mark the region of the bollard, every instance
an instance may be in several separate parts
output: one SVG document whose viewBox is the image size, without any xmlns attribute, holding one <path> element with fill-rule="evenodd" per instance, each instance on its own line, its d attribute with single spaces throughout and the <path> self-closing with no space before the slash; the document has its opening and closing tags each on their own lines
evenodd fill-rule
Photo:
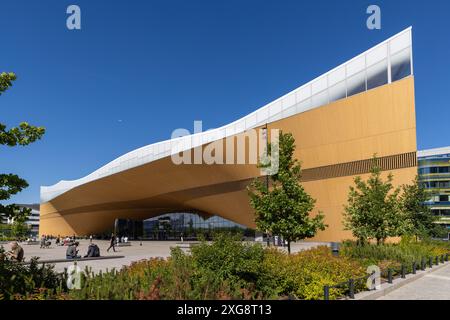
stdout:
<svg viewBox="0 0 450 320">
<path fill-rule="evenodd" d="M 337 242 L 333 242 L 331 243 L 331 247 L 332 255 L 335 256 L 339 256 L 339 254 L 340 244 Z"/>
<path fill-rule="evenodd" d="M 349 295 L 350 299 L 354 299 L 355 298 L 354 294 L 355 286 L 354 279 L 350 279 L 349 282 Z"/>
<path fill-rule="evenodd" d="M 413 262 L 412 267 L 412 274 L 416 274 L 416 262 Z"/>
<path fill-rule="evenodd" d="M 329 300 L 329 287 L 330 286 L 326 285 L 324 287 L 324 300 Z"/>
<path fill-rule="evenodd" d="M 391 284 L 393 283 L 393 277 L 392 270 L 390 269 L 388 269 L 388 283 Z"/>
<path fill-rule="evenodd" d="M 433 259 L 431 256 L 429 259 L 429 268 L 432 268 L 433 266 Z"/>
<path fill-rule="evenodd" d="M 448 259 L 449 255 L 448 252 L 445 256 L 445 261 L 448 262 L 449 260 Z"/>
<path fill-rule="evenodd" d="M 422 258 L 421 263 L 421 269 L 423 272 L 426 268 L 426 265 L 425 260 L 426 259 Z"/>
<path fill-rule="evenodd" d="M 439 265 L 439 259 L 436 255 L 435 260 L 435 265 Z"/>
<path fill-rule="evenodd" d="M 442 264 L 443 262 L 444 264 L 444 255 L 441 255 L 440 259 Z"/>
<path fill-rule="evenodd" d="M 401 278 L 404 278 L 402 279 L 406 278 L 406 269 L 404 265 L 402 265 L 401 268 Z"/>
</svg>

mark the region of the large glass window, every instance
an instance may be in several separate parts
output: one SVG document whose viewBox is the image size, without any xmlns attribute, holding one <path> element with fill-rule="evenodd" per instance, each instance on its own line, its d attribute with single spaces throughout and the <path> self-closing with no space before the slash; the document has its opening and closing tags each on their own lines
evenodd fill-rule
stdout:
<svg viewBox="0 0 450 320">
<path fill-rule="evenodd" d="M 367 69 L 367 88 L 368 90 L 384 85 L 388 83 L 388 66 L 387 59 L 384 60 L 380 62 L 379 62 L 372 66 Z"/>
<path fill-rule="evenodd" d="M 350 96 L 366 91 L 366 88 L 365 71 L 364 71 L 348 78 L 347 83 L 347 95 Z"/>
<path fill-rule="evenodd" d="M 312 96 L 312 107 L 315 107 L 325 105 L 329 103 L 327 90 L 321 92 L 316 94 L 317 95 Z"/>
<path fill-rule="evenodd" d="M 243 226 L 218 216 L 207 217 L 203 217 L 196 214 L 186 213 L 175 213 L 171 214 L 168 214 L 146 220 L 143 224 L 144 234 L 144 239 L 155 240 L 180 240 L 181 236 L 187 240 L 197 239 L 201 235 L 206 238 L 210 239 L 215 232 L 223 231 L 242 234 L 247 237 L 254 237 L 254 231 Z"/>
<path fill-rule="evenodd" d="M 402 79 L 410 75 L 411 75 L 411 49 L 407 48 L 391 56 L 391 66 L 392 82 Z"/>
<path fill-rule="evenodd" d="M 439 167 L 439 168 L 438 172 L 441 173 L 448 173 L 450 172 L 449 169 L 450 167 Z"/>
<path fill-rule="evenodd" d="M 345 81 L 343 81 L 329 88 L 329 96 L 330 102 L 336 101 L 342 99 L 346 97 L 346 86 Z"/>
<path fill-rule="evenodd" d="M 419 170 L 419 174 L 443 174 L 450 173 L 450 167 L 428 167 L 426 168 L 420 168 Z"/>
</svg>

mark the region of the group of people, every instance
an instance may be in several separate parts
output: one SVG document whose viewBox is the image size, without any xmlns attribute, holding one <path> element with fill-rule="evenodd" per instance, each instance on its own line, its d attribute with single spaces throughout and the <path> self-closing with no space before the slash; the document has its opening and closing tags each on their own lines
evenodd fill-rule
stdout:
<svg viewBox="0 0 450 320">
<path fill-rule="evenodd" d="M 75 241 L 74 241 L 69 244 L 69 245 L 66 251 L 66 258 L 69 259 L 77 259 L 82 257 L 78 254 L 78 252 L 79 242 Z M 100 250 L 98 246 L 92 242 L 93 240 L 92 236 L 89 237 L 90 241 L 90 245 L 89 243 L 87 254 L 83 257 L 85 258 L 90 257 L 100 257 Z M 116 252 L 115 247 L 117 243 L 117 238 L 114 233 L 111 236 L 110 241 L 110 245 L 107 249 L 107 253 L 111 248 L 115 252 Z"/>
<path fill-rule="evenodd" d="M 75 241 L 69 245 L 66 251 L 66 259 L 78 259 L 82 257 L 78 254 L 78 252 L 79 242 Z M 99 257 L 100 257 L 100 251 L 99 247 L 95 244 L 91 242 L 88 247 L 88 250 L 84 258 Z"/>
<path fill-rule="evenodd" d="M 75 241 L 75 237 L 73 238 L 68 237 L 63 240 L 59 235 L 56 239 L 56 245 L 67 245 L 66 255 L 66 259 L 77 259 L 81 258 L 78 248 L 79 246 L 79 242 Z M 23 262 L 24 258 L 24 251 L 17 241 L 13 241 L 10 245 L 11 246 L 11 250 L 4 253 L 4 256 L 12 261 Z M 84 258 L 91 257 L 100 257 L 100 250 L 98 246 L 92 242 L 93 240 L 91 235 L 90 242 L 87 252 Z M 45 235 L 41 237 L 40 245 L 41 244 L 40 248 L 48 248 L 51 243 L 51 237 Z M 111 248 L 116 253 L 115 247 L 118 239 L 113 232 L 110 239 L 110 245 L 107 250 L 108 253 Z M 122 237 L 121 242 L 127 242 L 129 239 Z"/>
</svg>

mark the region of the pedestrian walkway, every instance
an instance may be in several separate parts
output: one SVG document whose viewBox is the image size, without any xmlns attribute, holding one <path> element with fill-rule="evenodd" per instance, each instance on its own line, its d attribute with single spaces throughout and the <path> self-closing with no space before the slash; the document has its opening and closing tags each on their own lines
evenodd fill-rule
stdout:
<svg viewBox="0 0 450 320">
<path fill-rule="evenodd" d="M 450 300 L 450 263 L 448 265 L 436 271 L 430 273 L 425 276 L 389 293 L 385 296 L 379 298 L 378 300 Z"/>
</svg>

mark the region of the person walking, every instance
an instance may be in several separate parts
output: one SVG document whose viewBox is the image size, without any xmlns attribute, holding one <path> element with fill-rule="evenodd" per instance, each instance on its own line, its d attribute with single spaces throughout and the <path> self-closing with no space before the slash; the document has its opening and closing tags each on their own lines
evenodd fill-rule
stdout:
<svg viewBox="0 0 450 320">
<path fill-rule="evenodd" d="M 110 244 L 109 248 L 107 250 L 108 253 L 111 248 L 112 248 L 114 252 L 116 252 L 115 247 L 116 242 L 116 238 L 113 232 L 111 236 Z"/>
</svg>

